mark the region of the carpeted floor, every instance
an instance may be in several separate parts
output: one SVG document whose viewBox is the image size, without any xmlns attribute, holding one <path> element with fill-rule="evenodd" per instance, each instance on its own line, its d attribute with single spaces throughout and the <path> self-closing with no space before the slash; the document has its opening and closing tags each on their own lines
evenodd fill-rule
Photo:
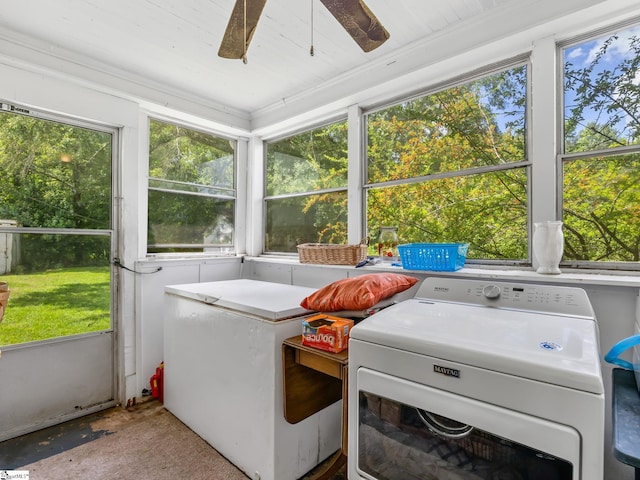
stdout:
<svg viewBox="0 0 640 480">
<path fill-rule="evenodd" d="M 0 443 L 0 470 L 28 470 L 30 480 L 65 480 L 74 479 L 111 480 L 117 478 L 172 480 L 179 478 L 194 480 L 248 480 L 246 476 L 163 407 L 158 401 L 149 400 L 127 409 L 116 407 L 108 410 Z M 345 480 L 344 466 L 333 478 L 337 480 Z"/>
</svg>

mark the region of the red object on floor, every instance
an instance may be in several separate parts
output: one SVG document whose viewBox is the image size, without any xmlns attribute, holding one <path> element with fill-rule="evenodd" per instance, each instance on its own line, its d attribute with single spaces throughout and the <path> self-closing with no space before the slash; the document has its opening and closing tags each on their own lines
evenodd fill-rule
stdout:
<svg viewBox="0 0 640 480">
<path fill-rule="evenodd" d="M 151 391 L 151 396 L 158 399 L 163 404 L 163 381 L 164 365 L 163 361 L 156 369 L 156 373 L 150 377 Z"/>
</svg>

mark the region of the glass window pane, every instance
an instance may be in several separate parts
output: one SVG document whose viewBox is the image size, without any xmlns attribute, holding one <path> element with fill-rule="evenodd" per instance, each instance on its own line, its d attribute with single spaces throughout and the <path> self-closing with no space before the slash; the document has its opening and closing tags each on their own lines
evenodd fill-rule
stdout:
<svg viewBox="0 0 640 480">
<path fill-rule="evenodd" d="M 368 183 L 375 183 L 485 166 L 525 160 L 525 146 L 526 66 L 520 66 L 481 79 L 399 104 L 367 116 L 368 159 Z"/>
<path fill-rule="evenodd" d="M 440 179 L 425 182 L 370 189 L 367 198 L 367 218 L 370 238 L 376 238 L 379 227 L 389 225 L 398 226 L 399 243 L 449 243 L 462 242 L 470 244 L 467 258 L 482 259 L 527 259 L 527 171 L 523 168 L 499 172 Z"/>
<path fill-rule="evenodd" d="M 565 260 L 580 260 L 606 262 L 640 261 L 640 153 L 633 154 L 573 160 L 564 162 L 564 183 L 563 214 L 565 241 L 564 256 Z"/>
<path fill-rule="evenodd" d="M 342 244 L 347 242 L 347 192 L 336 192 L 329 194 L 273 199 L 266 201 L 266 221 L 265 252 L 297 252 L 297 242 L 325 243 Z"/>
<path fill-rule="evenodd" d="M 10 297 L 0 328 L 0 345 L 4 346 L 70 335 L 111 329 L 110 310 L 110 237 L 101 235 L 64 235 L 7 233 L 4 229 L 0 234 L 0 249 L 4 252 L 0 264 L 0 280 L 9 283 Z"/>
<path fill-rule="evenodd" d="M 148 209 L 148 253 L 193 252 L 202 252 L 230 254 L 234 252 L 235 190 L 235 152 L 236 142 L 198 131 L 151 119 L 150 124 L 149 139 L 150 143 Z"/>
<path fill-rule="evenodd" d="M 150 119 L 150 129 L 149 176 L 153 178 L 186 182 L 207 186 L 234 188 L 235 141 L 230 140 L 180 126 L 166 123 Z"/>
<path fill-rule="evenodd" d="M 640 142 L 640 98 L 638 90 L 638 80 L 640 64 L 640 27 L 636 27 L 568 47 L 563 50 L 564 60 L 564 123 L 565 133 L 564 146 L 565 152 L 583 152 L 636 144 Z"/>
<path fill-rule="evenodd" d="M 112 134 L 27 116 L 3 112 L 0 115 L 0 169 L 3 173 L 0 177 L 0 218 L 14 220 L 26 227 L 94 229 L 110 229 L 110 221 Z"/>
<path fill-rule="evenodd" d="M 149 190 L 148 249 L 150 253 L 155 251 L 174 252 L 203 251 L 225 253 L 232 253 L 234 237 L 235 203 L 234 199 L 222 199 L 214 197 L 166 191 Z"/>
<path fill-rule="evenodd" d="M 324 189 L 345 187 L 347 183 L 347 122 L 343 121 L 295 135 L 278 141 L 267 144 L 266 169 L 267 173 L 266 188 L 266 195 L 270 196 L 294 193 L 310 192 Z"/>
</svg>

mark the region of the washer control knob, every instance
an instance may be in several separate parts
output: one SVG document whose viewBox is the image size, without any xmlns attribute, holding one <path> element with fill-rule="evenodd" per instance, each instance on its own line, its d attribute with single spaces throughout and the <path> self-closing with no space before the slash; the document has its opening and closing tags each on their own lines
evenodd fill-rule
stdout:
<svg viewBox="0 0 640 480">
<path fill-rule="evenodd" d="M 482 290 L 483 295 L 487 298 L 490 299 L 494 299 L 498 298 L 501 294 L 501 290 L 500 287 L 494 284 L 489 284 L 485 286 L 484 286 Z"/>
</svg>

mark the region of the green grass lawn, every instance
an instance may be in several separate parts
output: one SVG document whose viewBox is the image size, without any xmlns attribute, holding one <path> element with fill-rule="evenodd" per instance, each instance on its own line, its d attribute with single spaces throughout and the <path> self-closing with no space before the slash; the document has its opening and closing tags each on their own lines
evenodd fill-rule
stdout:
<svg viewBox="0 0 640 480">
<path fill-rule="evenodd" d="M 8 282 L 11 294 L 5 314 L 0 326 L 0 346 L 3 346 L 57 337 L 110 329 L 110 294 L 109 267 L 82 267 L 47 271 L 39 273 L 19 275 L 1 275 L 0 280 Z"/>
</svg>

